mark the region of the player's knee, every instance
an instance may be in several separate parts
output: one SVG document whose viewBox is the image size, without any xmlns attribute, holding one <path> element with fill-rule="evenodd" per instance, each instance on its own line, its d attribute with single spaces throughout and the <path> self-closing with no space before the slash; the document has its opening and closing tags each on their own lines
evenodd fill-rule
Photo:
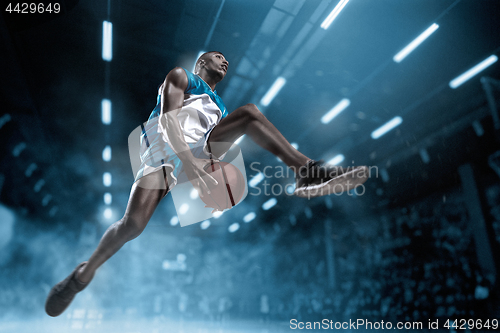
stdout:
<svg viewBox="0 0 500 333">
<path fill-rule="evenodd" d="M 249 103 L 242 107 L 243 112 L 244 112 L 246 117 L 250 120 L 258 119 L 263 116 L 259 109 L 258 108 L 255 104 Z"/>
</svg>

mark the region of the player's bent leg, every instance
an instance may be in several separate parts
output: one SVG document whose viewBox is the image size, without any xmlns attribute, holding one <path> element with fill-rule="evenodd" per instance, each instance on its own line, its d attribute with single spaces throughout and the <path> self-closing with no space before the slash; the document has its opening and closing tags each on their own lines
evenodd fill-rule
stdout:
<svg viewBox="0 0 500 333">
<path fill-rule="evenodd" d="M 141 178 L 133 185 L 125 214 L 123 218 L 110 226 L 106 231 L 96 249 L 88 261 L 78 265 L 68 277 L 54 286 L 49 293 L 46 302 L 45 307 L 47 314 L 54 317 L 60 315 L 69 305 L 77 293 L 81 291 L 90 283 L 97 268 L 99 267 L 122 247 L 125 243 L 135 238 L 142 233 L 157 206 L 162 198 L 169 192 L 159 186 L 154 187 L 154 183 L 165 182 L 164 173 L 160 171 Z"/>
<path fill-rule="evenodd" d="M 304 155 L 290 145 L 290 144 L 279 131 L 258 109 L 254 104 L 248 104 L 238 108 L 225 117 L 220 122 L 212 131 L 209 138 L 209 144 L 212 152 L 215 156 L 219 156 L 228 150 L 232 144 L 241 136 L 245 134 L 249 136 L 253 141 L 263 148 L 269 151 L 281 159 L 287 165 L 295 170 L 304 165 L 310 159 Z"/>
</svg>

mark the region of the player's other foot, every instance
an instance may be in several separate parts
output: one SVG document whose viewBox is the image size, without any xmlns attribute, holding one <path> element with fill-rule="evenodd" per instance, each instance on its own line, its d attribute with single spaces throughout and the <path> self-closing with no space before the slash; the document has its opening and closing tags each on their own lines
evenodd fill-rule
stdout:
<svg viewBox="0 0 500 333">
<path fill-rule="evenodd" d="M 73 299 L 77 293 L 81 291 L 88 285 L 90 281 L 86 283 L 80 282 L 76 277 L 76 273 L 81 267 L 88 262 L 83 262 L 77 266 L 67 278 L 57 284 L 51 289 L 49 293 L 46 301 L 45 306 L 46 313 L 50 316 L 55 317 L 60 315 L 70 304 Z"/>
<path fill-rule="evenodd" d="M 306 165 L 299 169 L 296 176 L 296 188 L 294 192 L 296 196 L 309 198 L 327 195 L 334 193 L 339 194 L 352 189 L 362 184 L 368 179 L 369 175 L 368 167 L 364 166 L 357 166 L 345 168 L 329 165 L 322 160 L 318 161 L 310 160 Z"/>
</svg>

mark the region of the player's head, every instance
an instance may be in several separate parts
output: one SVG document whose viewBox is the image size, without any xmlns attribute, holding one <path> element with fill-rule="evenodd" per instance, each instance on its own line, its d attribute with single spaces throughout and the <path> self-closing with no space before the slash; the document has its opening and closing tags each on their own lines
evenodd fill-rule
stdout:
<svg viewBox="0 0 500 333">
<path fill-rule="evenodd" d="M 217 73 L 220 77 L 220 79 L 224 78 L 224 77 L 227 72 L 228 67 L 228 63 L 224 56 L 221 52 L 217 51 L 210 51 L 201 55 L 197 60 L 194 72 L 195 74 L 199 74 L 202 69 L 204 69 L 211 73 Z"/>
</svg>

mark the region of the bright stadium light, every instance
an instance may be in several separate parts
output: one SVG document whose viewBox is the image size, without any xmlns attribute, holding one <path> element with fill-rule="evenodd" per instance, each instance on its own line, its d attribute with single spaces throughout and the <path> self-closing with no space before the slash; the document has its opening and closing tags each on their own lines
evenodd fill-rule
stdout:
<svg viewBox="0 0 500 333">
<path fill-rule="evenodd" d="M 190 193 L 190 198 L 194 200 L 195 199 L 199 197 L 199 194 L 197 190 L 196 189 L 192 189 Z"/>
<path fill-rule="evenodd" d="M 107 61 L 111 61 L 112 59 L 112 23 L 108 21 L 103 21 L 103 35 L 102 52 L 102 56 L 103 60 Z"/>
<path fill-rule="evenodd" d="M 243 221 L 246 223 L 248 223 L 255 219 L 256 215 L 254 212 L 251 212 L 247 214 L 243 217 Z"/>
<path fill-rule="evenodd" d="M 113 215 L 113 212 L 111 208 L 106 208 L 103 213 L 104 217 L 107 219 L 111 219 Z"/>
<path fill-rule="evenodd" d="M 264 210 L 268 210 L 273 207 L 277 204 L 277 200 L 276 198 L 272 198 L 268 200 L 262 205 L 262 207 Z"/>
<path fill-rule="evenodd" d="M 173 216 L 170 221 L 170 225 L 173 226 L 177 225 L 179 222 L 179 220 L 177 216 Z"/>
<path fill-rule="evenodd" d="M 276 96 L 285 84 L 286 83 L 286 79 L 282 77 L 278 77 L 276 80 L 267 92 L 262 98 L 260 102 L 260 104 L 264 106 L 268 106 Z"/>
<path fill-rule="evenodd" d="M 487 58 L 478 64 L 457 77 L 455 79 L 451 80 L 449 84 L 450 88 L 454 89 L 458 87 L 470 79 L 474 76 L 488 67 L 494 63 L 499 59 L 496 55 L 492 55 Z"/>
<path fill-rule="evenodd" d="M 322 23 L 320 27 L 326 30 L 331 24 L 345 6 L 349 1 L 350 0 L 341 0 L 327 17 Z"/>
<path fill-rule="evenodd" d="M 200 225 L 200 227 L 202 230 L 206 230 L 211 224 L 212 223 L 208 220 L 203 221 Z"/>
<path fill-rule="evenodd" d="M 112 117 L 112 112 L 111 107 L 112 109 L 111 101 L 108 99 L 103 99 L 101 103 L 102 121 L 103 124 L 108 125 L 111 123 Z"/>
<path fill-rule="evenodd" d="M 393 57 L 393 60 L 398 63 L 400 62 L 416 48 L 426 39 L 434 32 L 439 28 L 439 25 L 438 25 L 434 23 L 415 39 L 399 52 Z"/>
<path fill-rule="evenodd" d="M 327 164 L 336 165 L 337 165 L 344 161 L 345 158 L 344 155 L 340 154 L 338 154 L 327 162 Z"/>
<path fill-rule="evenodd" d="M 350 100 L 346 98 L 344 98 L 321 118 L 321 122 L 324 124 L 328 124 L 331 120 L 339 114 L 350 105 Z"/>
<path fill-rule="evenodd" d="M 110 205 L 112 202 L 112 197 L 111 193 L 106 192 L 105 194 L 104 192 L 104 196 L 103 198 L 104 202 L 106 205 Z"/>
<path fill-rule="evenodd" d="M 374 139 L 377 139 L 401 124 L 403 120 L 400 116 L 397 116 L 392 119 L 371 133 L 371 137 Z"/>
<path fill-rule="evenodd" d="M 102 159 L 106 162 L 107 162 L 111 161 L 112 155 L 112 151 L 110 146 L 108 144 L 103 150 L 102 155 Z"/>
<path fill-rule="evenodd" d="M 228 229 L 230 233 L 231 232 L 232 233 L 237 231 L 240 227 L 239 223 L 238 223 L 234 222 L 236 223 L 231 224 Z"/>
<path fill-rule="evenodd" d="M 181 205 L 179 209 L 179 214 L 181 215 L 186 214 L 189 209 L 189 205 L 185 203 Z"/>
<path fill-rule="evenodd" d="M 104 173 L 103 174 L 103 185 L 106 187 L 110 187 L 112 183 L 112 177 L 111 173 L 107 172 L 106 172 Z"/>
<path fill-rule="evenodd" d="M 254 176 L 248 183 L 250 187 L 254 187 L 259 184 L 263 179 L 264 181 L 265 175 L 261 172 L 260 172 Z"/>
</svg>

